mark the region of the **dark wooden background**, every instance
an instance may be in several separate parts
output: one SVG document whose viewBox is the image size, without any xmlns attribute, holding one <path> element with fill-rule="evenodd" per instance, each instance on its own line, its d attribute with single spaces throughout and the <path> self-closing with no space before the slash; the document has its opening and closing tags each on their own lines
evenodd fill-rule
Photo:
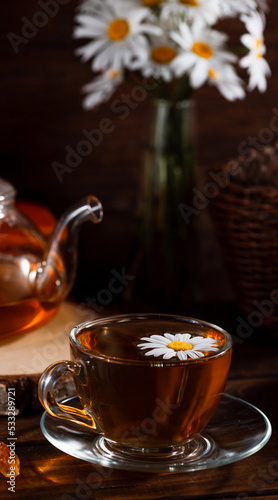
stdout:
<svg viewBox="0 0 278 500">
<path fill-rule="evenodd" d="M 149 104 L 147 98 L 122 121 L 111 109 L 111 102 L 104 104 L 95 111 L 86 111 L 81 108 L 81 87 L 92 79 L 90 64 L 82 64 L 73 51 L 83 42 L 72 39 L 73 19 L 78 1 L 70 0 L 59 7 L 59 12 L 34 34 L 26 44 L 20 43 L 16 54 L 8 37 L 10 33 L 22 36 L 22 29 L 28 18 L 29 22 L 42 9 L 36 0 L 21 1 L 14 0 L 1 4 L 1 68 L 2 74 L 0 82 L 1 114 L 0 150 L 1 154 L 0 175 L 13 183 L 17 188 L 19 198 L 32 200 L 45 204 L 58 216 L 73 202 L 89 193 L 97 195 L 103 203 L 105 213 L 104 222 L 100 226 L 85 225 L 81 232 L 79 259 L 79 271 L 74 290 L 77 297 L 87 296 L 92 290 L 105 285 L 112 269 L 121 269 L 127 262 L 131 240 L 131 229 L 141 172 L 141 151 L 145 141 Z M 273 108 L 278 107 L 277 90 L 278 75 L 277 60 L 277 35 L 278 1 L 272 1 L 266 29 L 267 57 L 272 69 L 272 75 L 265 95 L 256 91 L 249 93 L 244 101 L 228 102 L 212 87 L 206 86 L 196 92 L 199 156 L 199 169 L 202 177 L 206 171 L 217 167 L 238 154 L 239 144 L 251 135 L 256 137 L 262 128 L 268 127 L 273 114 Z M 205 210 L 200 218 L 203 229 L 201 261 L 204 300 L 230 299 L 233 294 L 220 257 L 209 212 Z M 64 173 L 62 182 L 58 181 L 51 165 L 54 160 L 65 164 L 66 146 L 74 148 L 83 137 L 82 129 L 98 128 L 101 118 L 110 118 L 115 128 L 112 134 L 105 135 L 101 144 L 70 173 Z M 112 98 L 120 98 L 122 92 L 131 92 L 125 85 Z M 239 29 L 237 25 L 228 24 L 234 37 Z"/>
</svg>

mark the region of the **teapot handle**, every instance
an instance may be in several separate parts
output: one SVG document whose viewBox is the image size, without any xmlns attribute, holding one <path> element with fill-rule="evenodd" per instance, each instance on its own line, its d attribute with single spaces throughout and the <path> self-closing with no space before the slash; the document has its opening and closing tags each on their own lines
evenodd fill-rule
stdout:
<svg viewBox="0 0 278 500">
<path fill-rule="evenodd" d="M 103 432 L 100 426 L 93 415 L 91 411 L 85 408 L 81 409 L 75 407 L 60 403 L 56 401 L 55 392 L 55 386 L 59 378 L 69 373 L 73 376 L 74 379 L 78 379 L 84 383 L 84 371 L 82 365 L 76 362 L 70 361 L 59 361 L 52 364 L 47 368 L 45 369 L 40 378 L 38 388 L 38 394 L 41 403 L 47 412 L 52 416 L 67 420 L 89 428 L 93 431 L 99 434 Z"/>
</svg>

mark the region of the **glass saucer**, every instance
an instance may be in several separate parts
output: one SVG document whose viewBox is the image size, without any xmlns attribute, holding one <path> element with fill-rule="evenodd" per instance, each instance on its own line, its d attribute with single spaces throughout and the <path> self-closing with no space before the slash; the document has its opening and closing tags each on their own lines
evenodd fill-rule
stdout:
<svg viewBox="0 0 278 500">
<path fill-rule="evenodd" d="M 132 458 L 124 453 L 115 455 L 102 436 L 98 436 L 91 431 L 68 421 L 52 417 L 46 412 L 41 416 L 41 429 L 47 440 L 57 448 L 66 453 L 77 458 L 99 465 L 117 469 L 131 470 L 151 472 L 189 472 L 221 466 L 241 460 L 259 451 L 269 440 L 272 430 L 269 420 L 259 409 L 243 400 L 227 394 L 223 394 L 216 412 L 202 433 L 187 446 L 182 453 L 161 459 L 148 457 L 146 453 L 137 458 Z M 79 406 L 79 398 L 75 396 L 62 401 L 67 404 Z"/>
</svg>

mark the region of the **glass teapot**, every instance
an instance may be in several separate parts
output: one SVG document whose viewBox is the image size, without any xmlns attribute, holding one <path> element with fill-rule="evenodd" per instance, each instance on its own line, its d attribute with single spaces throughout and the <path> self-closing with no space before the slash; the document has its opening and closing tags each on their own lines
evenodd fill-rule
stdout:
<svg viewBox="0 0 278 500">
<path fill-rule="evenodd" d="M 13 186 L 5 180 L 0 178 L 0 339 L 6 335 L 15 334 L 33 329 L 49 321 L 55 313 L 61 302 L 65 299 L 72 287 L 76 275 L 78 230 L 81 224 L 89 219 L 96 224 L 102 220 L 103 213 L 102 206 L 98 199 L 91 195 L 81 200 L 64 213 L 58 222 L 49 241 L 26 216 L 15 208 L 15 200 L 16 192 Z"/>
</svg>

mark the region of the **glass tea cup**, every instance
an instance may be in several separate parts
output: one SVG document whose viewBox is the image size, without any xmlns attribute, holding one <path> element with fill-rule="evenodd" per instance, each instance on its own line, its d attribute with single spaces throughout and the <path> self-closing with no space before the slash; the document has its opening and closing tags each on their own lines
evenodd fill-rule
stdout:
<svg viewBox="0 0 278 500">
<path fill-rule="evenodd" d="M 127 460 L 134 461 L 149 459 L 154 461 L 163 460 L 174 461 L 179 457 L 194 459 L 210 447 L 200 434 L 216 410 L 225 386 L 231 361 L 232 344 L 230 335 L 221 328 L 206 322 L 186 317 L 162 314 L 132 314 L 115 316 L 86 322 L 74 327 L 70 334 L 71 361 L 59 361 L 49 366 L 42 375 L 39 382 L 39 398 L 46 411 L 53 416 L 78 425 L 81 432 L 86 429 L 88 437 L 88 447 L 94 447 L 97 453 L 113 459 L 115 463 L 123 457 Z M 55 400 L 55 385 L 59 378 L 69 373 L 73 376 L 80 405 L 70 405 Z"/>
</svg>

